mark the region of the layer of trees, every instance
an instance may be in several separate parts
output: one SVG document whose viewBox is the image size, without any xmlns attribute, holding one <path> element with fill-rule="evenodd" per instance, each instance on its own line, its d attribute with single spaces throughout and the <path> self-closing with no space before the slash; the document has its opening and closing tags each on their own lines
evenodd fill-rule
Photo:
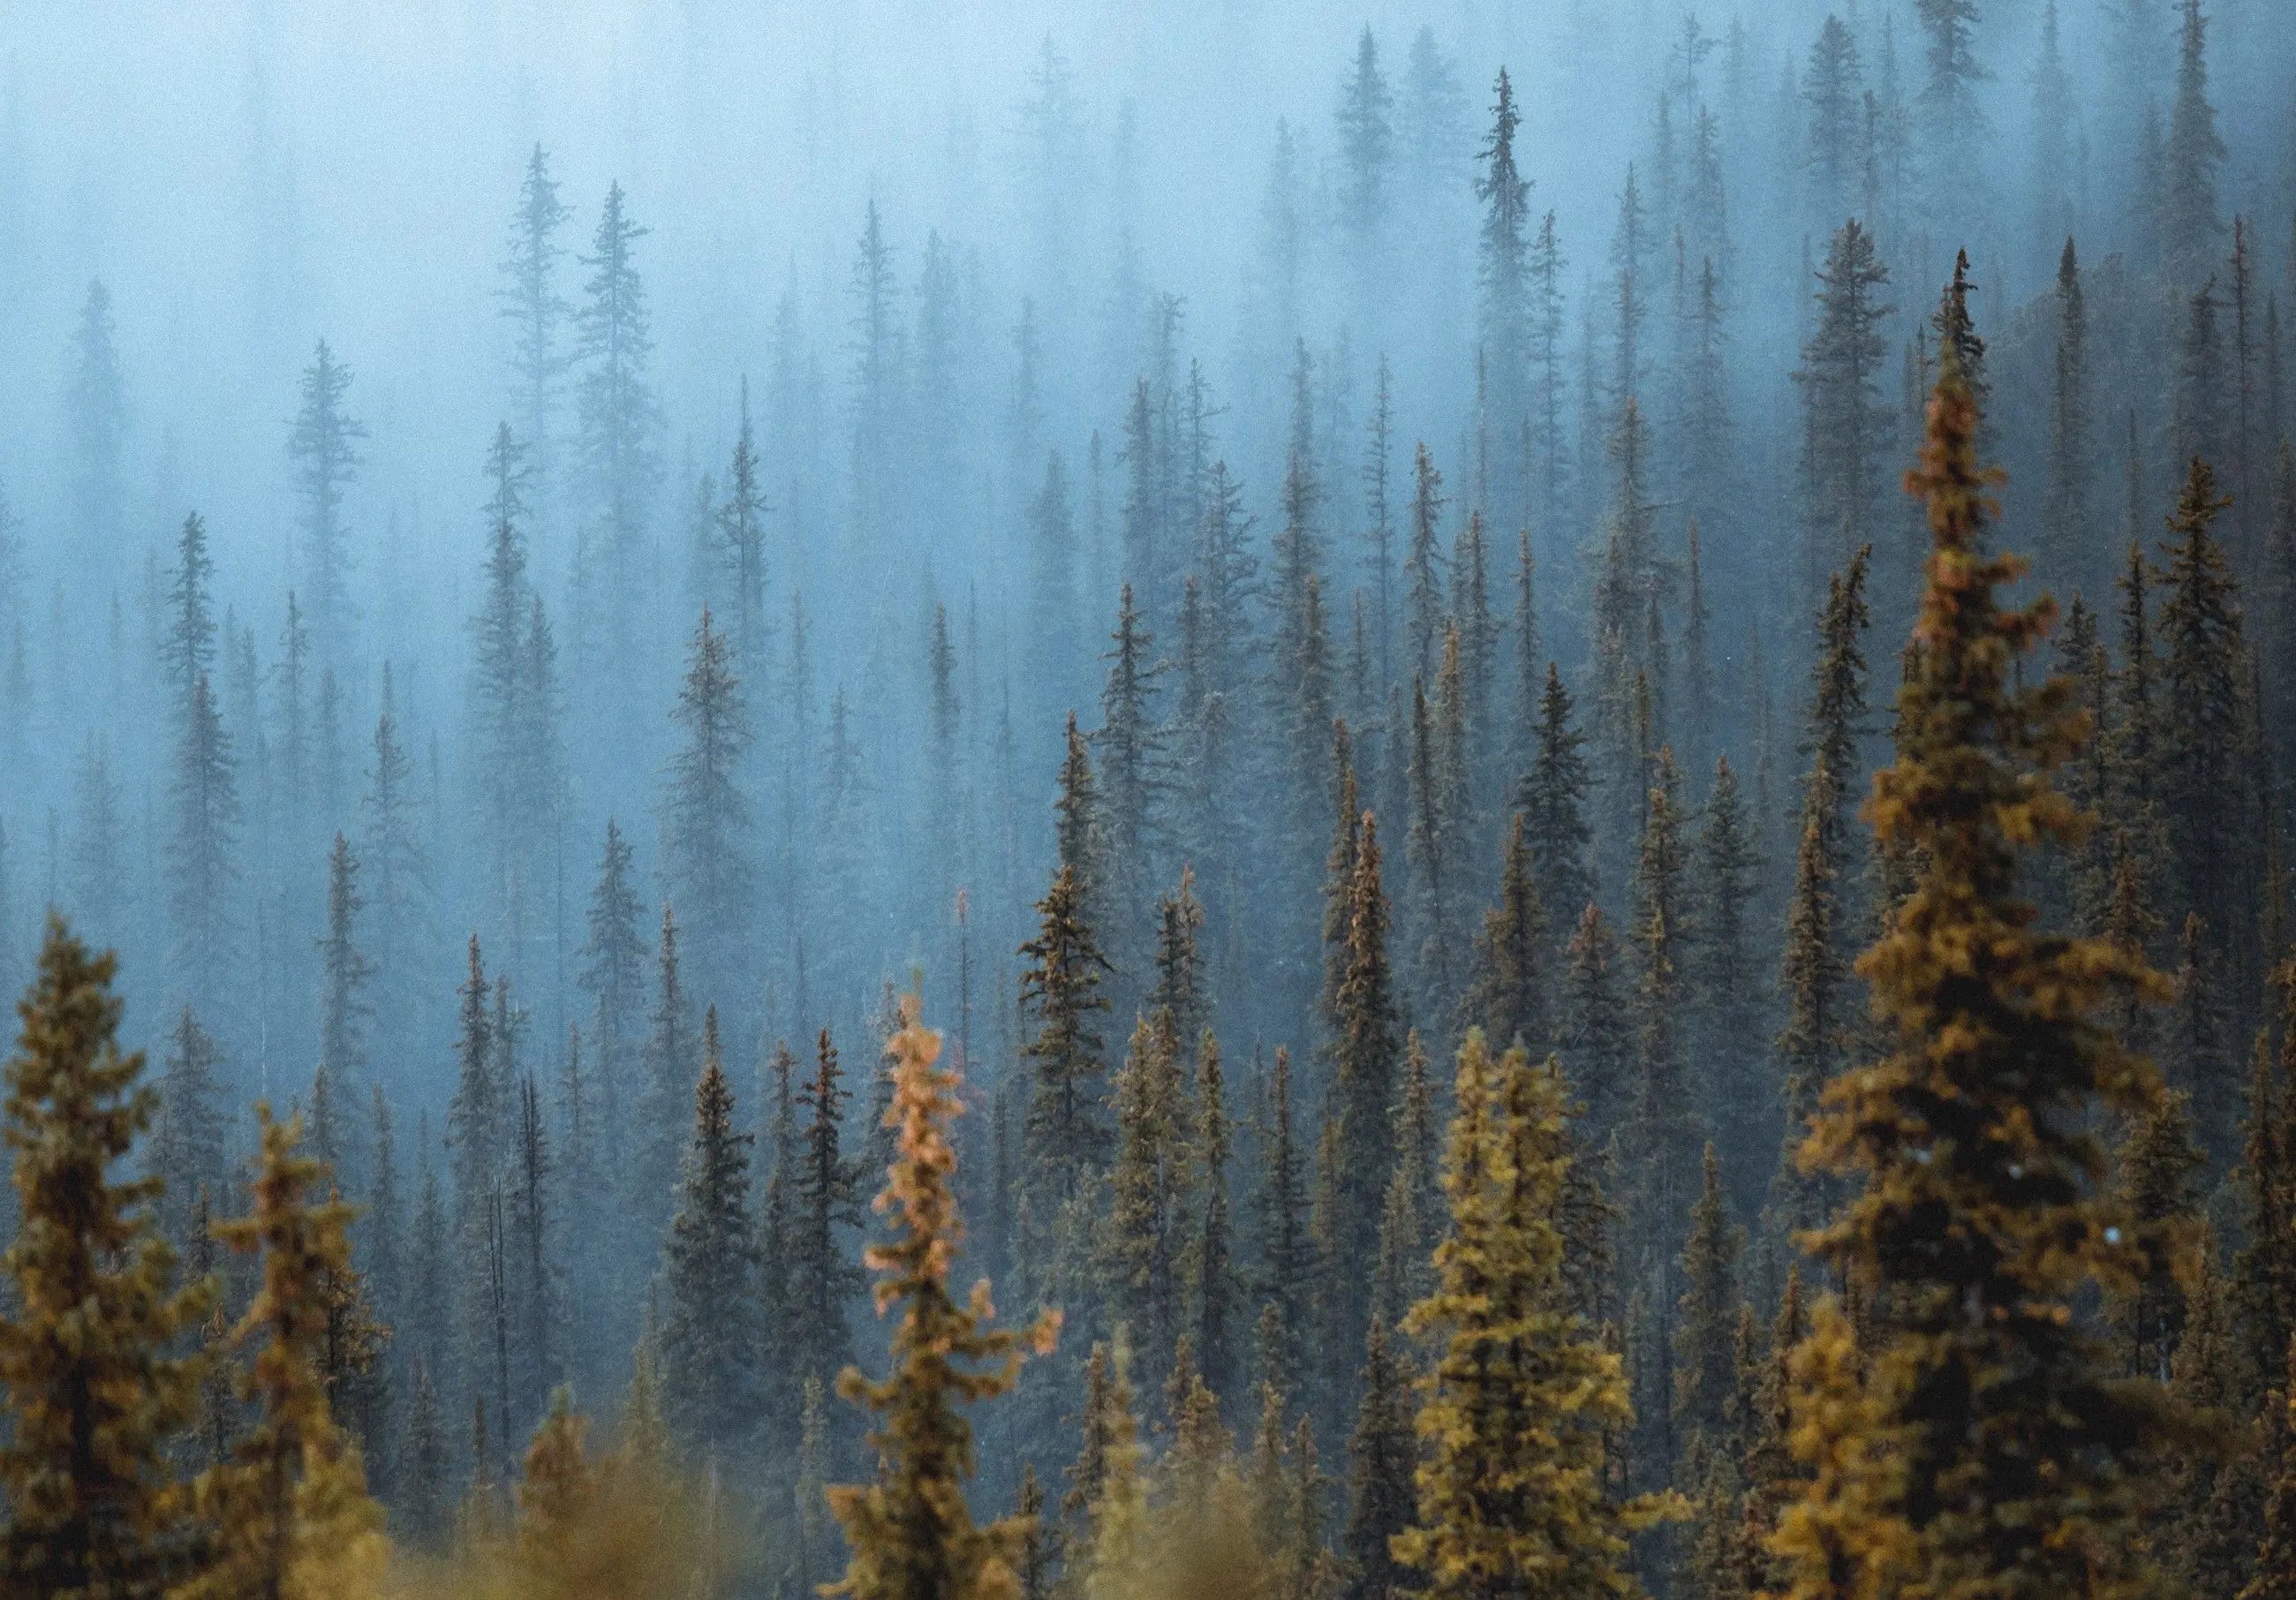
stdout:
<svg viewBox="0 0 2296 1600">
<path fill-rule="evenodd" d="M 1392 66 L 1368 29 L 1346 54 L 1324 180 L 1279 130 L 1249 346 L 1229 368 L 1195 353 L 1180 297 L 1119 270 L 1118 324 L 1082 427 L 1056 410 L 1036 296 L 1018 299 L 1008 408 L 982 421 L 977 263 L 936 234 L 908 262 L 873 200 L 852 247 L 842 410 L 793 302 L 709 469 L 671 468 L 639 198 L 611 185 L 584 248 L 545 150 L 526 159 L 500 284 L 514 362 L 474 483 L 456 643 L 397 635 L 358 560 L 368 426 L 355 371 L 318 341 L 283 439 L 297 515 L 259 635 L 199 512 L 176 520 L 108 635 L 114 696 L 89 726 L 30 599 L 74 532 L 121 546 L 122 355 L 98 283 L 71 351 L 79 491 L 57 538 L 1 511 L 0 980 L 27 986 L 9 1077 L 4 1582 L 46 1595 L 303 1596 L 469 1583 L 481 1592 L 1078 1596 L 1218 1590 L 1301 1600 L 1447 1595 L 2254 1594 L 2296 1586 L 2296 943 L 2284 857 L 2296 784 L 2296 461 L 2277 301 L 2296 234 L 2233 210 L 2234 168 L 2287 159 L 2217 121 L 2202 6 L 2125 8 L 2158 106 L 2112 157 L 2129 213 L 2089 230 L 2054 7 L 2036 38 L 2030 194 L 1988 168 L 1978 8 L 1923 0 L 1920 70 L 1888 18 L 1826 17 L 1761 111 L 1745 30 L 1670 36 L 1650 148 L 1622 171 L 1608 245 L 1566 257 L 1513 78 L 1496 70 L 1480 132 L 1431 31 Z M 1458 416 L 1410 390 L 1437 362 L 1380 297 L 1417 229 L 1472 257 L 1450 316 L 1474 398 Z M 1046 285 L 1068 247 L 1078 86 L 1048 41 L 1026 103 Z M 1746 347 L 1791 324 L 1790 364 Z M 2013 266 L 2036 291 L 1987 311 Z"/>
</svg>

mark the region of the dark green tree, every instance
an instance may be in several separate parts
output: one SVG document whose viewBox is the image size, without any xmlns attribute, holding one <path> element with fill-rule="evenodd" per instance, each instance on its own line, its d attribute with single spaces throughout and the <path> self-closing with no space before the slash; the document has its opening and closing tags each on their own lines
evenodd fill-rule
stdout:
<svg viewBox="0 0 2296 1600">
<path fill-rule="evenodd" d="M 665 1416 L 679 1440 L 701 1456 L 714 1457 L 746 1437 L 756 1420 L 763 1357 L 758 1347 L 757 1238 L 749 1201 L 750 1135 L 734 1128 L 733 1095 L 723 1069 L 715 1008 L 704 1016 L 702 1073 L 696 1090 L 693 1123 L 675 1210 L 663 1247 L 664 1316 L 660 1330 Z"/>
</svg>

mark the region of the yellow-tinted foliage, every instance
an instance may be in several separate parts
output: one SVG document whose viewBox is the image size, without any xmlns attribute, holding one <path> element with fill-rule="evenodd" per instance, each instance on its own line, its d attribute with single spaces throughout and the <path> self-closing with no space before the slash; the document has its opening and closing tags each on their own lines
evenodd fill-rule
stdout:
<svg viewBox="0 0 2296 1600">
<path fill-rule="evenodd" d="M 479 1542 L 440 1562 L 398 1552 L 381 1593 L 386 1600 L 637 1600 L 653 1596 L 702 1600 L 725 1593 L 740 1562 L 705 1486 L 683 1479 L 630 1443 L 599 1456 L 586 1448 L 586 1421 L 572 1411 L 562 1391 L 527 1452 L 525 1475 L 516 1489 L 516 1516 L 507 1533 Z"/>
</svg>

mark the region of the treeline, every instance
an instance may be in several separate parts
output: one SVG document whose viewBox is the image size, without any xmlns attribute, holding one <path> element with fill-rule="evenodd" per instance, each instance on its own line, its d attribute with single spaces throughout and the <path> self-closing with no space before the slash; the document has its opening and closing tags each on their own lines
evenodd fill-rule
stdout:
<svg viewBox="0 0 2296 1600">
<path fill-rule="evenodd" d="M 789 1337 L 804 1316 L 785 1181 L 838 1152 L 795 1143 L 783 1055 L 766 1204 L 755 1208 L 712 1012 L 656 1289 L 613 1448 L 598 1454 L 559 1386 L 513 1478 L 496 1474 L 483 1392 L 473 1399 L 473 1475 L 449 1488 L 432 1379 L 417 1358 L 406 1456 L 375 1448 L 383 1345 L 327 1168 L 262 1105 L 246 1214 L 218 1223 L 199 1191 L 187 1288 L 160 1225 L 165 1180 L 119 1172 L 164 1106 L 115 1042 L 114 967 L 52 921 L 7 1078 L 7 1131 L 20 1205 L 0 1350 L 12 1430 L 0 1462 L 9 1581 L 41 1595 L 377 1595 L 396 1582 L 570 1597 L 668 1583 L 697 1594 L 806 1586 L 848 1596 L 1476 1594 L 1536 1586 L 1570 1594 L 1831 1595 L 1886 1587 L 2270 1594 L 2291 1580 L 2296 1454 L 2271 1354 L 2296 1357 L 2275 1292 L 2286 1093 L 2259 1033 L 2251 1116 L 2250 1252 L 2229 1294 L 2195 1207 L 2193 1103 L 2131 1046 L 2150 1007 L 2190 998 L 2122 936 L 2042 931 L 2024 885 L 2042 851 L 2082 849 L 2097 821 L 2056 786 L 2095 743 L 2075 677 L 2020 672 L 2057 619 L 2053 601 L 2007 602 L 2024 562 L 1988 548 L 1996 472 L 1980 464 L 1978 394 L 1948 344 L 1915 472 L 1931 539 L 1891 741 L 1870 806 L 1874 849 L 1897 866 L 1879 933 L 1856 964 L 1874 998 L 1859 1056 L 1828 1077 L 1790 1157 L 1815 1210 L 1766 1330 L 1753 1310 L 1711 1141 L 1693 1202 L 1668 1218 L 1669 1137 L 1683 1131 L 1646 965 L 1635 1105 L 1603 1149 L 1559 1055 L 1493 1050 L 1479 1021 L 1459 1045 L 1439 1158 L 1427 1057 L 1411 1037 L 1403 1084 L 1367 1093 L 1359 1046 L 1382 1025 L 1385 916 L 1373 816 L 1348 818 L 1339 1066 L 1297 1303 L 1262 1301 L 1252 1392 L 1233 1397 L 1225 1120 L 1217 1036 L 1203 1030 L 1193 1096 L 1176 1071 L 1194 924 L 1171 900 L 1157 985 L 1117 1080 L 1111 1153 L 1060 1054 L 1085 1043 L 1102 967 L 1066 862 L 1040 907 L 1028 1198 L 1093 1222 L 1095 1272 L 1064 1284 L 1088 1333 L 1076 1452 L 1057 1511 L 1026 1463 L 1004 1518 L 976 1522 L 974 1406 L 1004 1397 L 990 1432 L 1033 1409 L 1022 1363 L 1056 1355 L 1064 1309 L 997 1329 L 988 1279 L 958 1299 L 961 1078 L 907 997 L 886 1040 L 882 1224 L 866 1259 L 890 1334 L 885 1378 L 843 1368 L 840 1397 L 874 1414 L 872 1481 L 829 1488 L 821 1379 L 805 1375 L 795 1454 L 783 1456 L 766 1397 L 803 1370 Z M 1674 1228 L 1681 1287 L 1655 1347 L 1645 1316 L 1619 1321 L 1611 1248 L 1642 1295 L 1649 1224 Z M 1488 914 L 1474 1014 L 1523 1018 L 1506 908 Z M 511 1415 L 500 1189 L 488 1231 L 500 1419 Z M 1344 1480 L 1320 1467 L 1315 1408 L 1350 1400 Z M 1270 1181 L 1292 1184 L 1286 1063 L 1277 1056 Z M 400 1506 L 394 1557 L 363 1464 L 390 1463 Z M 2206 539 L 2210 471 L 2196 457 L 2182 519 Z M 1381 1175 L 1374 1217 L 1349 1202 L 1354 1158 Z M 833 1114 L 835 1065 L 825 1038 L 813 1104 Z M 762 1510 L 787 1545 L 762 1561 L 750 1519 Z M 1653 1411 L 1637 1411 L 1646 1363 L 1669 1375 Z M 1374 1248 L 1372 1280 L 1342 1273 L 1349 1243 Z M 823 1535 L 824 1513 L 843 1525 L 843 1577 Z M 483 1020 L 487 990 L 474 956 L 466 1004 Z M 1168 1358 L 1160 1401 L 1134 1371 Z M 1226 1418 L 1257 1413 L 1242 1448 Z"/>
</svg>

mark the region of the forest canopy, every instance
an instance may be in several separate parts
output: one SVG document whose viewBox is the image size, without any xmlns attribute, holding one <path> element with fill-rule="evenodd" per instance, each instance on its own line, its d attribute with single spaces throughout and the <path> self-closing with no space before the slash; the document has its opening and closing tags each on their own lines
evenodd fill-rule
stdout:
<svg viewBox="0 0 2296 1600">
<path fill-rule="evenodd" d="M 739 9 L 715 1 L 267 7 L 0 19 L 0 884 L 6 1186 L 0 1211 L 0 1594 L 174 1600 L 844 1596 L 855 1600 L 2046 1600 L 2296 1595 L 2296 412 L 2281 299 L 2296 310 L 2296 37 L 2267 0 L 1806 0 L 1706 12 L 1632 4 L 1341 12 L 1325 4 Z"/>
</svg>

